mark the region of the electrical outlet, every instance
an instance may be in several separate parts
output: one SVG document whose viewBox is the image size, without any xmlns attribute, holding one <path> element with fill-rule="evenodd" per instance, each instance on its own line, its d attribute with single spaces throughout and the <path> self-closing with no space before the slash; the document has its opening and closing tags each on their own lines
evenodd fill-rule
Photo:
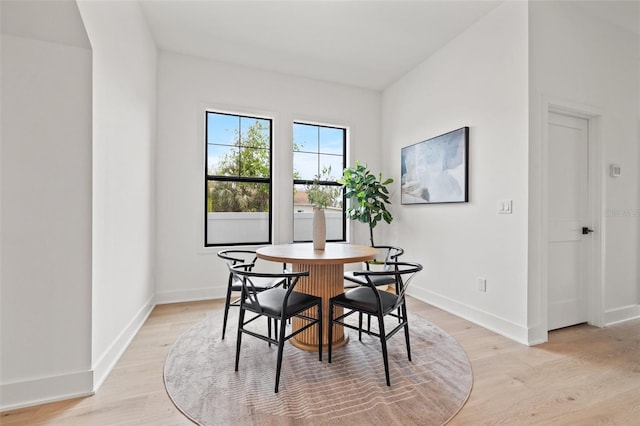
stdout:
<svg viewBox="0 0 640 426">
<path fill-rule="evenodd" d="M 477 282 L 478 284 L 478 290 L 484 292 L 486 292 L 486 279 L 482 278 L 478 278 Z"/>
</svg>

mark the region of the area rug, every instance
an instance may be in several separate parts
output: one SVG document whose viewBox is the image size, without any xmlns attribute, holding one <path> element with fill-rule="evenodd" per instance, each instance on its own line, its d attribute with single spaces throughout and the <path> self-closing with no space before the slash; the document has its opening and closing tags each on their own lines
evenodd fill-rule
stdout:
<svg viewBox="0 0 640 426">
<path fill-rule="evenodd" d="M 415 315 L 409 317 L 412 361 L 408 362 L 403 331 L 398 332 L 388 343 L 391 387 L 386 387 L 383 362 L 379 339 L 364 335 L 360 342 L 355 331 L 345 330 L 351 341 L 333 352 L 332 363 L 328 365 L 325 351 L 322 362 L 318 361 L 317 353 L 298 349 L 289 343 L 285 345 L 279 393 L 274 393 L 277 347 L 250 336 L 243 336 L 239 372 L 234 371 L 237 316 L 230 316 L 226 340 L 221 339 L 222 313 L 213 313 L 183 334 L 172 347 L 165 362 L 164 379 L 167 392 L 177 408 L 196 424 L 205 425 L 421 425 L 444 425 L 463 407 L 471 391 L 473 379 L 471 367 L 465 352 L 455 340 L 437 326 Z"/>
</svg>

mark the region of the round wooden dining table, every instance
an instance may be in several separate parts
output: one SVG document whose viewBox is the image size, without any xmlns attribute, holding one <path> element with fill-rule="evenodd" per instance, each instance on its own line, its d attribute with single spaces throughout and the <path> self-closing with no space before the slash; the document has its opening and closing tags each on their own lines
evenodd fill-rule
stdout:
<svg viewBox="0 0 640 426">
<path fill-rule="evenodd" d="M 378 252 L 374 247 L 340 243 L 326 243 L 324 250 L 314 250 L 312 243 L 295 243 L 265 246 L 256 250 L 257 257 L 265 260 L 291 264 L 294 271 L 309 271 L 309 275 L 301 278 L 294 291 L 315 295 L 322 298 L 323 322 L 323 346 L 328 347 L 328 333 L 330 322 L 328 318 L 329 302 L 331 298 L 344 292 L 344 264 L 364 261 L 374 259 Z M 314 326 L 294 336 L 290 341 L 296 347 L 307 350 L 317 350 L 317 332 Z M 333 336 L 333 348 L 344 345 L 347 340 L 342 326 L 335 326 Z M 302 319 L 294 318 L 292 325 L 294 330 L 301 328 L 306 322 Z M 342 315 L 343 311 L 341 307 L 335 307 L 334 312 L 335 317 Z"/>
</svg>

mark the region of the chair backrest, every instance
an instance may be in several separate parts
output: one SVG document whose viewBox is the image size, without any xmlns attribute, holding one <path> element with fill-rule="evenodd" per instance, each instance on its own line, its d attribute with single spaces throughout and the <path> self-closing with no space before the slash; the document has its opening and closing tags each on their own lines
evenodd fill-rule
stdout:
<svg viewBox="0 0 640 426">
<path fill-rule="evenodd" d="M 231 269 L 236 265 L 242 264 L 244 268 L 251 270 L 255 265 L 257 259 L 256 252 L 251 250 L 233 249 L 219 251 L 217 254 L 226 264 L 229 270 L 228 283 L 230 287 L 234 282 L 238 285 L 241 285 L 240 281 Z"/>
<path fill-rule="evenodd" d="M 396 289 L 397 300 L 393 308 L 394 309 L 403 303 L 405 293 L 410 283 L 418 272 L 422 270 L 423 266 L 421 264 L 413 262 L 387 262 L 390 268 L 385 271 L 370 271 L 366 270 L 358 271 L 354 271 L 354 276 L 364 276 L 366 279 L 367 285 L 373 289 L 376 293 L 376 296 L 380 304 L 379 290 L 372 281 L 371 277 L 378 276 L 394 276 Z"/>
<path fill-rule="evenodd" d="M 301 277 L 309 275 L 309 271 L 291 272 L 287 271 L 275 273 L 271 272 L 258 272 L 252 271 L 253 264 L 236 264 L 230 268 L 233 275 L 239 279 L 242 284 L 243 291 L 242 304 L 246 298 L 262 313 L 262 309 L 256 296 L 260 291 L 260 287 L 254 283 L 255 279 L 268 279 L 272 281 L 287 281 L 285 286 L 286 292 L 283 302 L 283 313 L 289 296 L 295 287 L 298 281 Z"/>
<path fill-rule="evenodd" d="M 374 245 L 372 247 L 378 250 L 378 254 L 375 259 L 366 262 L 367 264 L 367 270 L 371 264 L 378 263 L 383 263 L 383 270 L 387 272 L 390 268 L 390 262 L 398 262 L 398 257 L 404 254 L 404 250 L 400 247 L 396 246 L 384 245 Z"/>
<path fill-rule="evenodd" d="M 231 267 L 237 264 L 255 264 L 257 257 L 255 251 L 251 250 L 233 249 L 223 250 L 217 253 L 218 257 L 222 259 L 227 265 Z"/>
</svg>

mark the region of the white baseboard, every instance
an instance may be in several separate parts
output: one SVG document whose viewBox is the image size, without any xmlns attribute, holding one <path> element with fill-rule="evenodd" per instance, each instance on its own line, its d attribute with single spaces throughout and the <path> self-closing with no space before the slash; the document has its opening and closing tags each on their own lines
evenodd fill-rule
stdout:
<svg viewBox="0 0 640 426">
<path fill-rule="evenodd" d="M 548 341 L 548 330 L 540 324 L 530 327 L 528 333 L 528 345 L 531 346 L 539 345 Z"/>
<path fill-rule="evenodd" d="M 630 305 L 623 307 L 606 311 L 605 314 L 605 327 L 610 326 L 615 324 L 633 319 L 640 318 L 640 305 Z"/>
<path fill-rule="evenodd" d="M 529 338 L 529 332 L 527 328 L 489 313 L 464 304 L 434 292 L 416 287 L 412 287 L 407 293 L 408 295 L 444 310 L 474 323 L 504 336 L 521 344 L 530 345 Z"/>
<path fill-rule="evenodd" d="M 217 288 L 208 287 L 206 288 L 194 289 L 177 291 L 161 292 L 156 293 L 156 304 L 162 304 L 175 303 L 196 301 L 205 300 L 225 298 L 226 296 L 226 287 L 215 287 Z"/>
<path fill-rule="evenodd" d="M 153 295 L 137 313 L 122 332 L 118 336 L 100 358 L 93 366 L 94 377 L 93 386 L 93 390 L 97 391 L 114 367 L 131 342 L 145 322 L 148 317 L 155 306 L 155 301 Z"/>
<path fill-rule="evenodd" d="M 0 384 L 0 411 L 16 409 L 74 398 L 94 395 L 106 379 L 118 361 L 149 316 L 156 304 L 224 298 L 226 294 L 226 288 L 220 288 L 214 289 L 208 288 L 183 291 L 160 293 L 150 298 L 93 366 L 92 370 L 11 383 Z"/>
<path fill-rule="evenodd" d="M 82 371 L 79 372 L 50 377 L 5 384 L 0 385 L 0 411 L 4 411 L 52 402 L 68 399 L 93 395 L 93 371 Z"/>
<path fill-rule="evenodd" d="M 638 318 L 640 318 L 640 305 L 631 305 L 611 310 L 605 312 L 604 319 L 604 327 L 610 326 L 619 323 Z M 539 324 L 529 329 L 529 345 L 535 345 L 543 343 L 548 340 L 548 331 L 540 324 Z"/>
</svg>

